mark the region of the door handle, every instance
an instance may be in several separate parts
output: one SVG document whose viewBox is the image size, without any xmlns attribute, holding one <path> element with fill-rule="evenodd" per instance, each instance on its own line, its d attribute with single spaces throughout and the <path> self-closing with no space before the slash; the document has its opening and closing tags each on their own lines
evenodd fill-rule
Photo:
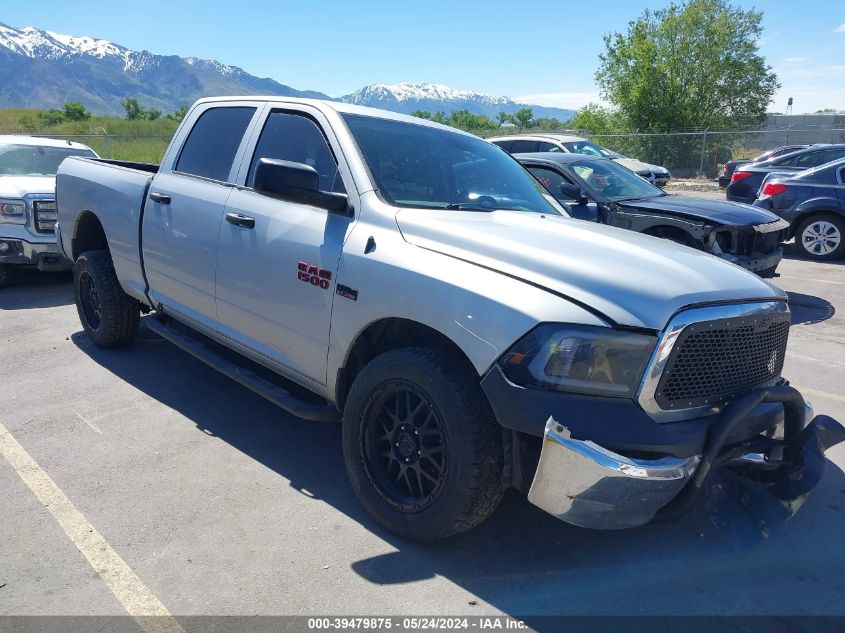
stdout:
<svg viewBox="0 0 845 633">
<path fill-rule="evenodd" d="M 233 225 L 251 229 L 255 227 L 255 219 L 251 217 L 237 213 L 226 213 L 225 217 L 226 221 Z"/>
<path fill-rule="evenodd" d="M 171 197 L 166 194 L 155 192 L 151 192 L 148 197 L 154 202 L 160 204 L 168 205 L 171 201 Z"/>
</svg>

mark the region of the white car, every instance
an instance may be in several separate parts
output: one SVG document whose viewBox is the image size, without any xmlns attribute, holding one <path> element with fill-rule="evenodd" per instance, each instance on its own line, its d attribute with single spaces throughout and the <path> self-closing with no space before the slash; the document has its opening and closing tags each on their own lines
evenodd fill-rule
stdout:
<svg viewBox="0 0 845 633">
<path fill-rule="evenodd" d="M 554 152 L 575 153 L 608 158 L 620 164 L 654 184 L 661 187 L 665 186 L 671 178 L 670 172 L 664 167 L 643 162 L 639 160 L 627 157 L 608 149 L 600 147 L 585 138 L 576 136 L 550 133 L 495 137 L 488 140 L 512 154 L 542 152 Z"/>
<path fill-rule="evenodd" d="M 10 266 L 35 266 L 40 270 L 49 271 L 67 269 L 69 264 L 58 248 L 55 230 L 56 221 L 55 176 L 61 162 L 69 156 L 97 157 L 96 153 L 85 145 L 68 141 L 21 136 L 0 136 L 0 286 L 4 285 Z"/>
</svg>

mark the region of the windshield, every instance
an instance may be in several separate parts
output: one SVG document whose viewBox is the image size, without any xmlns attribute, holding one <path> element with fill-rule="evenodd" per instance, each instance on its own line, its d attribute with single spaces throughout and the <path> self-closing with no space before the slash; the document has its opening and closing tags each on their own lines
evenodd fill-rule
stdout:
<svg viewBox="0 0 845 633">
<path fill-rule="evenodd" d="M 615 158 L 622 159 L 626 157 L 612 150 L 605 148 L 599 148 L 602 155 L 605 157 L 613 159 Z"/>
<path fill-rule="evenodd" d="M 64 159 L 70 156 L 96 157 L 93 151 L 84 149 L 30 145 L 0 145 L 0 176 L 55 176 L 59 166 Z"/>
<path fill-rule="evenodd" d="M 618 201 L 639 198 L 648 198 L 666 195 L 662 190 L 652 185 L 644 179 L 617 163 L 607 160 L 584 160 L 570 163 L 571 169 L 592 188 L 610 201 Z"/>
<path fill-rule="evenodd" d="M 359 148 L 380 193 L 389 202 L 397 206 L 476 210 L 510 209 L 540 213 L 559 214 L 554 202 L 549 200 L 547 192 L 524 168 L 499 147 L 478 138 L 422 125 L 352 114 L 342 114 Z"/>
<path fill-rule="evenodd" d="M 571 153 L 582 154 L 599 157 L 604 157 L 601 148 L 589 141 L 583 140 L 585 141 L 579 141 L 563 143 L 564 147 Z"/>
</svg>

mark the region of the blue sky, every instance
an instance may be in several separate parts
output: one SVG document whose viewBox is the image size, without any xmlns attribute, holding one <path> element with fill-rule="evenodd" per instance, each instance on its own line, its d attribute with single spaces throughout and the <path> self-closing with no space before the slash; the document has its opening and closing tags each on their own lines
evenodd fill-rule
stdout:
<svg viewBox="0 0 845 633">
<path fill-rule="evenodd" d="M 92 0 L 38 0 L 5 0 L 0 11 L 0 21 L 16 27 L 31 26 L 62 33 L 100 37 L 133 48 L 159 53 L 212 58 L 302 89 L 315 89 L 337 97 L 369 83 L 428 82 L 518 98 L 545 105 L 577 107 L 599 98 L 593 79 L 604 33 L 621 30 L 647 6 L 655 8 L 668 4 L 667 0 L 570 0 L 527 3 L 473 0 L 428 0 L 424 2 L 329 0 L 254 0 L 250 2 L 157 0 L 130 3 Z M 783 111 L 788 96 L 795 97 L 795 113 L 830 107 L 845 109 L 845 2 L 841 0 L 805 0 L 799 4 L 771 0 L 754 2 L 738 1 L 741 6 L 762 8 L 765 13 L 761 51 L 778 73 L 783 85 L 769 109 Z"/>
</svg>

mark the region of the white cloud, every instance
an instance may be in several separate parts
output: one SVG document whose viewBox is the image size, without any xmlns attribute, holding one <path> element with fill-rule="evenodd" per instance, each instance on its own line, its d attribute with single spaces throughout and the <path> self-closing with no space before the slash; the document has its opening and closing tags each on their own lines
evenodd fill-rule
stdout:
<svg viewBox="0 0 845 633">
<path fill-rule="evenodd" d="M 794 65 L 800 64 L 806 62 L 806 58 L 802 57 L 787 57 L 782 60 L 783 64 Z"/>
<path fill-rule="evenodd" d="M 512 98 L 517 102 L 550 107 L 554 107 L 570 109 L 578 109 L 592 102 L 597 103 L 603 103 L 599 94 L 597 91 L 585 91 L 583 92 L 569 92 L 547 93 L 524 95 Z"/>
<path fill-rule="evenodd" d="M 835 27 L 834 32 L 845 32 L 845 23 L 843 23 L 836 28 Z"/>
</svg>

